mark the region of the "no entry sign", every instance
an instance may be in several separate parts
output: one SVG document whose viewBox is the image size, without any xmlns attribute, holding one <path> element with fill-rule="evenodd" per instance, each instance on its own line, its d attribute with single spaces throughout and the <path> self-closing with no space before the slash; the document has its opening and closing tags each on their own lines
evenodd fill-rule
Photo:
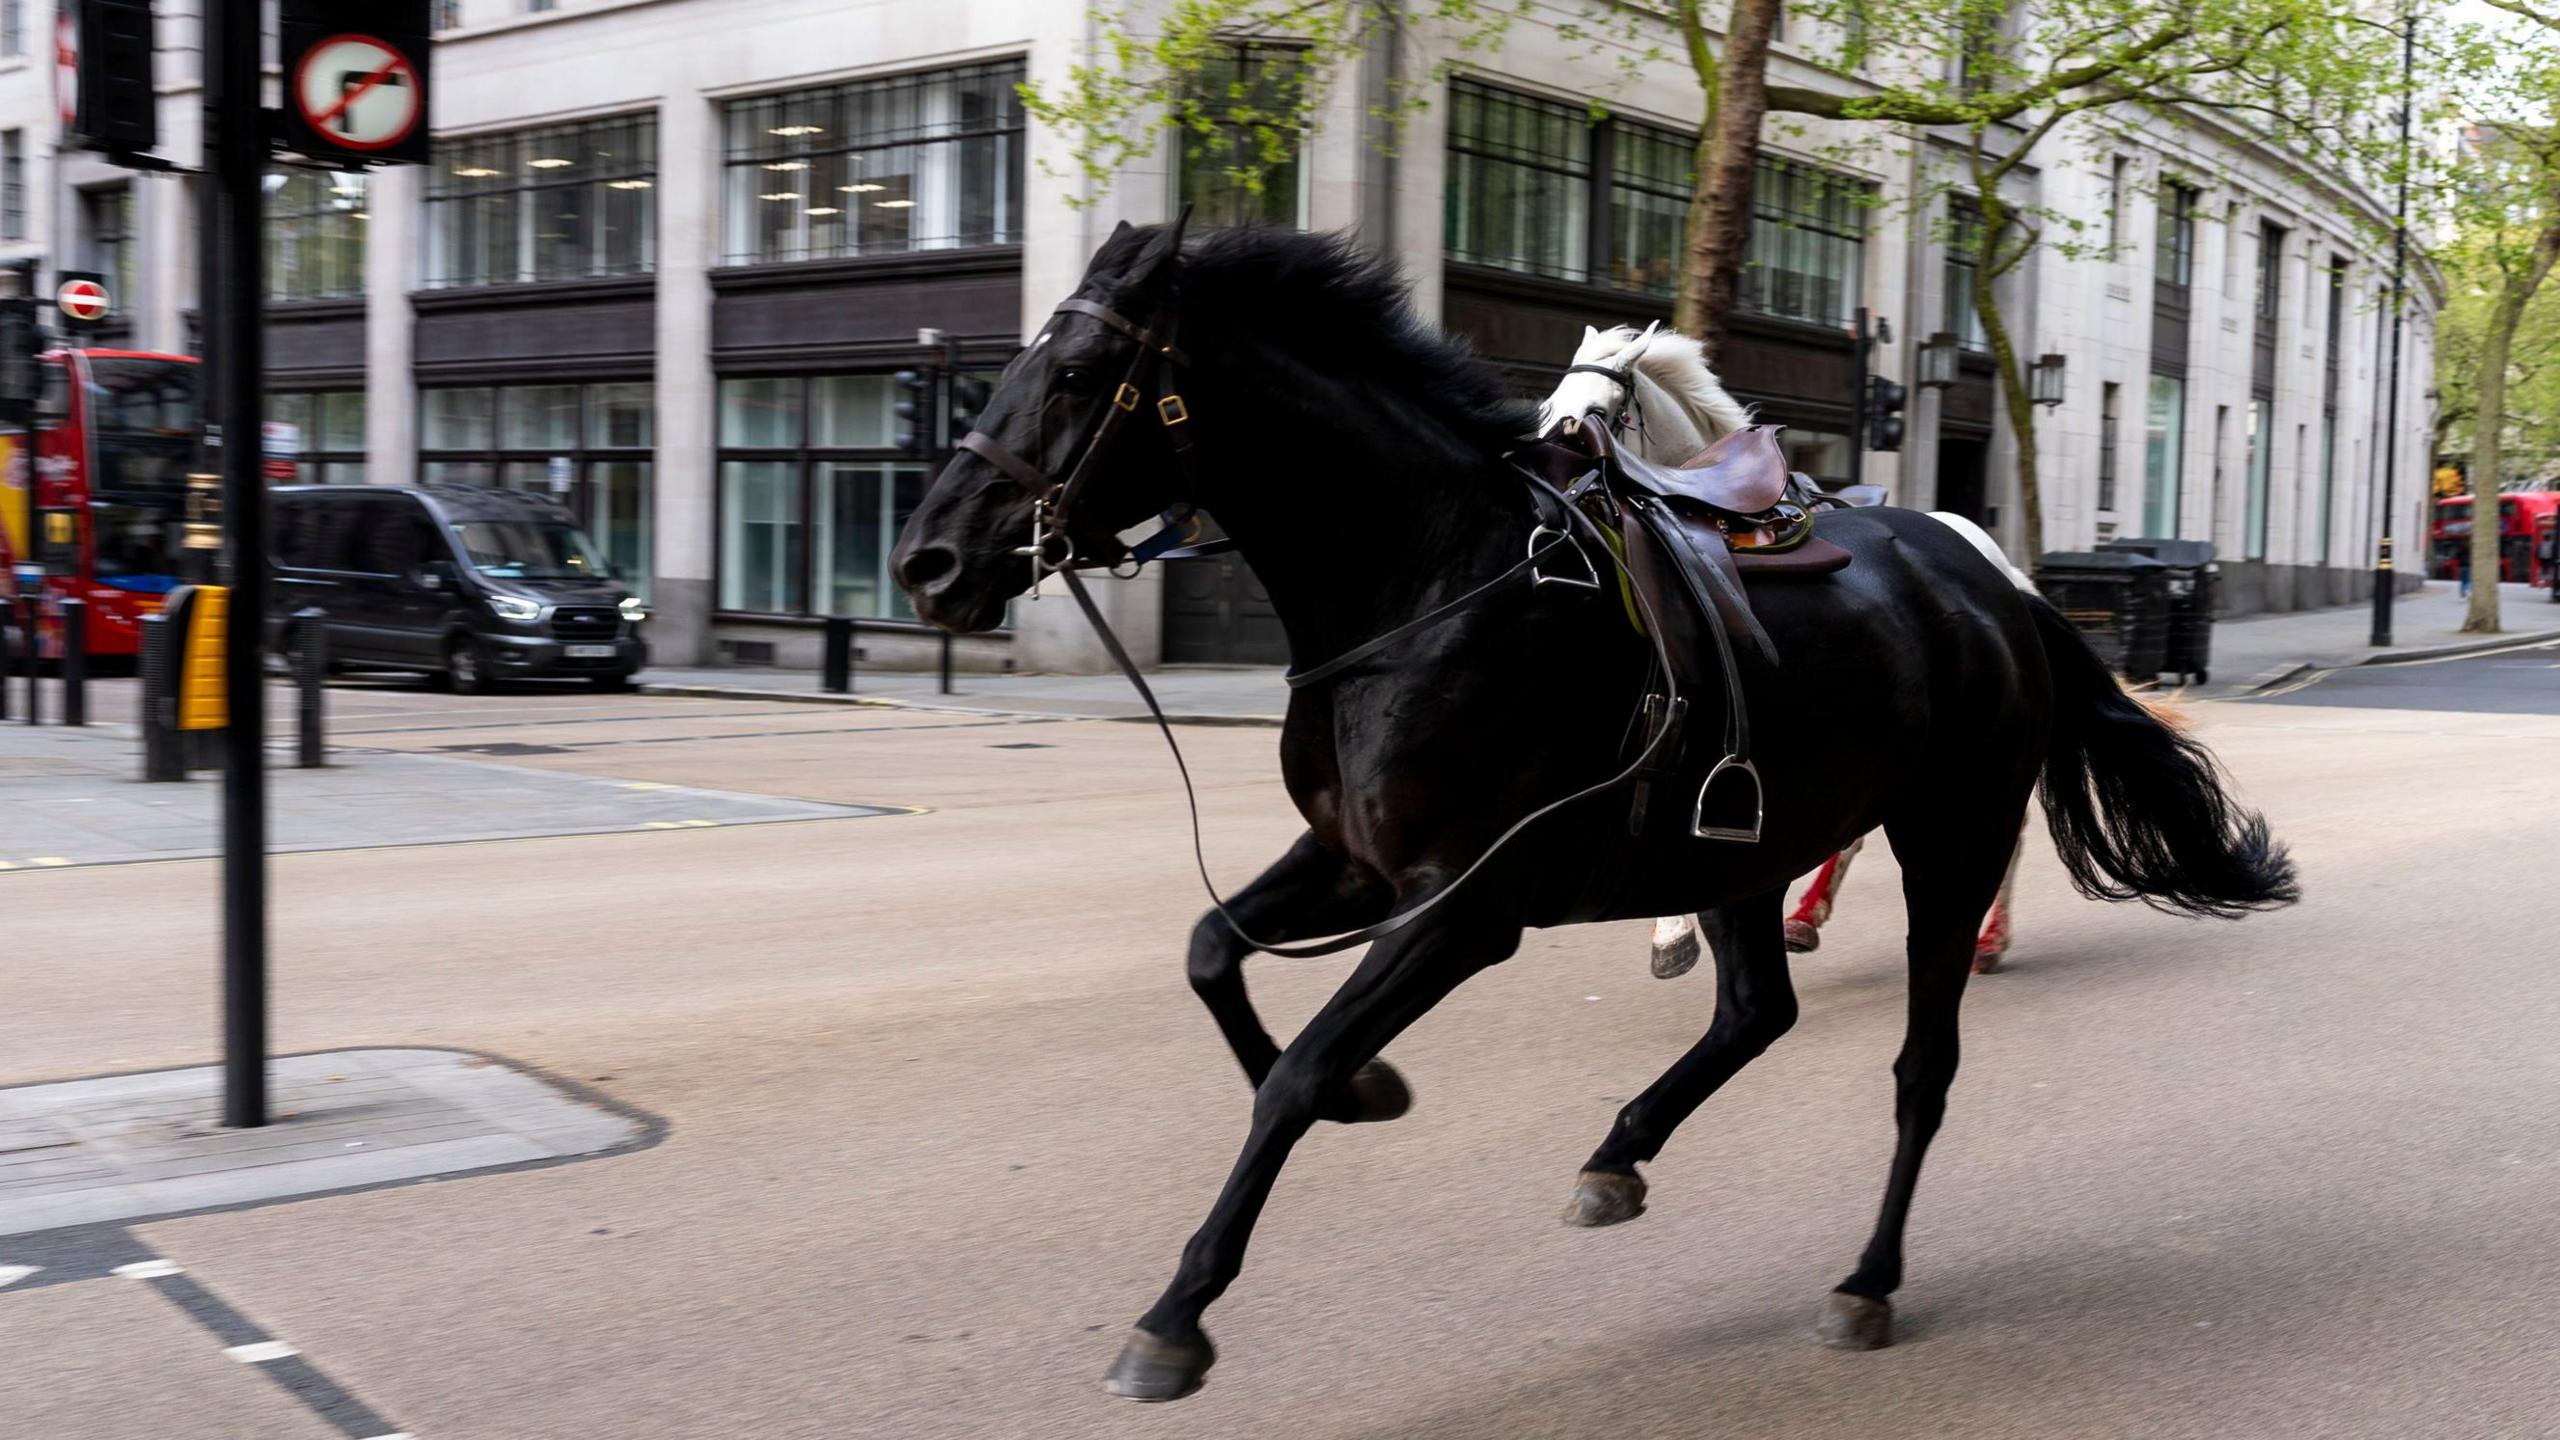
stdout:
<svg viewBox="0 0 2560 1440">
<path fill-rule="evenodd" d="M 100 279 L 86 275 L 64 277 L 58 286 L 56 294 L 57 307 L 67 320 L 83 326 L 93 326 L 103 321 L 111 314 L 112 304 L 110 293 Z"/>
<path fill-rule="evenodd" d="M 424 89 L 413 61 L 389 43 L 371 36 L 338 36 L 327 39 L 306 54 L 292 80 L 293 100 L 300 115 L 314 133 L 335 145 L 363 152 L 380 152 L 398 145 L 416 131 L 423 117 Z"/>
</svg>

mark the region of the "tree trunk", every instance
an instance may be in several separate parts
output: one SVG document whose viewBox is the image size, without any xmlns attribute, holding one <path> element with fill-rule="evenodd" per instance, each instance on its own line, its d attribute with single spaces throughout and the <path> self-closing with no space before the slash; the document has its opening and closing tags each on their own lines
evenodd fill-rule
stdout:
<svg viewBox="0 0 2560 1440">
<path fill-rule="evenodd" d="M 2504 286 L 2481 340 L 2475 376 L 2474 430 L 2470 472 L 2472 502 L 2469 556 L 2471 591 L 2462 629 L 2467 632 L 2496 633 L 2501 629 L 2499 580 L 2502 533 L 2502 445 L 2506 411 L 2507 374 L 2513 339 L 2531 292 L 2513 278 Z"/>
<path fill-rule="evenodd" d="M 1705 342 L 1711 359 L 1720 356 L 1725 327 L 1735 304 L 1745 246 L 1750 232 L 1754 169 L 1767 102 L 1765 78 L 1768 52 L 1782 0 L 1734 0 L 1721 59 L 1710 95 L 1708 125 L 1698 148 L 1685 259 L 1673 327 Z"/>
<path fill-rule="evenodd" d="M 2005 227 L 2006 213 L 1993 198 L 1985 197 L 1983 204 L 1982 238 L 1972 280 L 1973 302 L 1984 329 L 2015 444 L 2021 528 L 2022 552 L 2012 560 L 2032 575 L 2044 551 L 2034 405 L 2011 333 L 1996 300 L 1996 284 L 2003 269 L 1993 265 Z"/>
</svg>

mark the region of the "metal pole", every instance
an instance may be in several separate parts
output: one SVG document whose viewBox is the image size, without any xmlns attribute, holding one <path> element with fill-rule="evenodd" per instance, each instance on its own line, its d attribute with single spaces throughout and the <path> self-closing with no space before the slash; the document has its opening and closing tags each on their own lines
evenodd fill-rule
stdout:
<svg viewBox="0 0 2560 1440">
<path fill-rule="evenodd" d="M 852 652 L 853 621 L 842 617 L 830 617 L 824 621 L 822 644 L 822 689 L 828 693 L 841 694 L 850 693 L 852 682 L 851 658 Z"/>
<path fill-rule="evenodd" d="M 939 651 L 940 693 L 950 695 L 954 693 L 953 678 L 954 655 L 953 638 L 947 631 L 940 635 Z"/>
<path fill-rule="evenodd" d="M 186 778 L 174 720 L 177 633 L 164 612 L 143 617 L 141 638 L 143 775 L 145 782 L 179 782 Z"/>
<path fill-rule="evenodd" d="M 208 0 L 205 120 L 211 141 L 206 172 L 219 208 L 204 216 L 207 229 L 218 230 L 217 263 L 202 287 L 216 321 L 206 354 L 215 364 L 212 392 L 218 399 L 224 530 L 230 589 L 224 668 L 228 718 L 223 786 L 225 1125 L 244 1129 L 267 1124 L 267 835 L 262 648 L 267 608 L 266 497 L 260 471 L 265 118 L 262 106 L 262 7 L 256 0 Z"/>
<path fill-rule="evenodd" d="M 2394 571 L 2393 542 L 2397 449 L 2408 234 L 2406 224 L 2413 101 L 2415 6 L 2403 3 L 2403 102 L 2399 114 L 2400 171 L 2395 214 L 2395 244 L 2392 287 L 2392 331 L 2388 373 L 2380 522 L 2374 576 L 2373 617 L 2370 642 L 2375 648 L 2393 646 Z"/>
<path fill-rule="evenodd" d="M 1860 306 L 1855 317 L 1852 371 L 1853 383 L 1849 439 L 1848 484 L 1862 483 L 1866 442 L 1870 357 L 1869 311 Z"/>
<path fill-rule="evenodd" d="M 325 720 L 325 685 L 327 673 L 327 641 L 324 611 L 316 607 L 303 607 L 293 615 L 293 657 L 297 684 L 298 756 L 300 768 L 322 768 L 326 766 Z"/>
<path fill-rule="evenodd" d="M 23 722 L 30 727 L 41 724 L 40 664 L 42 647 L 40 641 L 38 603 L 36 595 L 21 594 L 19 606 L 19 625 L 25 686 L 26 713 Z"/>
<path fill-rule="evenodd" d="M 73 728 L 86 725 L 85 707 L 87 602 L 75 597 L 62 600 L 60 610 L 63 640 L 61 660 L 62 724 Z"/>
</svg>

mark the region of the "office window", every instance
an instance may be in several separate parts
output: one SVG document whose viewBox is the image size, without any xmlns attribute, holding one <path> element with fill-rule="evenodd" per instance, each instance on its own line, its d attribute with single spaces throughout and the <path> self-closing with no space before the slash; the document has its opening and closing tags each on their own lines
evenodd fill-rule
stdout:
<svg viewBox="0 0 2560 1440">
<path fill-rule="evenodd" d="M 2184 378 L 2154 373 L 2150 378 L 2146 426 L 2144 534 L 2157 537 L 2176 537 L 2179 532 L 2183 434 Z"/>
<path fill-rule="evenodd" d="M 843 84 L 735 102 L 725 107 L 726 257 L 733 264 L 786 262 L 1013 243 L 1022 239 L 1023 112 L 1015 89 L 1026 73 L 1019 60 Z"/>
<path fill-rule="evenodd" d="M 438 142 L 427 179 L 427 286 L 431 288 L 538 282 L 648 273 L 654 266 L 657 121 L 652 113 Z"/>
<path fill-rule="evenodd" d="M 2345 257 L 2333 255 L 2329 268 L 2325 336 L 2317 558 L 2324 565 L 2330 561 L 2337 472 L 2337 417 L 2341 370 L 2341 349 L 2349 262 Z"/>
<path fill-rule="evenodd" d="M 2197 191 L 2192 187 L 2172 181 L 2164 181 L 2160 187 L 2156 219 L 2156 239 L 2154 261 L 2155 283 L 2184 289 L 2191 283 L 2194 242 L 2194 211 Z"/>
<path fill-rule="evenodd" d="M 2098 460 L 2098 488 L 2095 508 L 2101 512 L 2113 512 L 2117 504 L 2118 476 L 2120 386 L 2112 381 L 2103 384 L 2100 445 Z"/>
<path fill-rule="evenodd" d="M 1983 236 L 1983 225 L 1978 202 L 1967 196 L 1950 196 L 1942 272 L 1942 329 L 1956 337 L 1963 349 L 1979 352 L 1987 350 L 1987 336 L 1975 303 L 1973 291 Z"/>
<path fill-rule="evenodd" d="M 27 230 L 24 152 L 24 131 L 16 129 L 0 132 L 0 239 L 21 240 L 27 238 Z"/>
<path fill-rule="evenodd" d="M 2261 329 L 2269 329 L 2281 315 L 2282 259 L 2286 230 L 2276 224 L 2261 222 L 2254 311 Z"/>
<path fill-rule="evenodd" d="M 2247 416 L 2243 534 L 2243 554 L 2246 559 L 2263 559 L 2267 553 L 2269 480 L 2271 465 L 2272 436 L 2270 430 L 2272 400 L 2256 396 L 2250 401 Z"/>
<path fill-rule="evenodd" d="M 1265 153 L 1262 136 L 1253 124 L 1231 122 L 1224 117 L 1242 108 L 1271 118 L 1290 113 L 1304 78 L 1304 55 L 1296 47 L 1238 44 L 1196 76 L 1194 90 L 1202 111 L 1195 120 L 1185 119 L 1178 129 L 1178 198 L 1195 206 L 1194 222 L 1221 225 L 1260 223 L 1294 227 L 1303 224 L 1303 136 L 1290 140 L 1280 153 Z M 1249 189 L 1239 172 L 1249 168 L 1260 170 L 1261 190 Z"/>
<path fill-rule="evenodd" d="M 366 238 L 370 222 L 368 179 L 363 174 L 282 168 L 270 171 L 265 261 L 269 300 L 288 301 L 354 298 L 365 293 Z"/>
<path fill-rule="evenodd" d="M 559 0 L 522 0 L 522 10 L 529 14 L 551 12 L 560 8 Z"/>
<path fill-rule="evenodd" d="M 88 268 L 107 277 L 116 314 L 119 318 L 137 304 L 133 194 L 129 183 L 78 192 L 84 260 Z"/>
<path fill-rule="evenodd" d="M 358 484 L 366 482 L 367 402 L 362 390 L 318 392 L 267 392 L 264 415 L 271 426 L 291 427 L 281 431 L 270 429 L 265 442 L 271 459 L 291 458 L 295 463 L 297 484 Z"/>
<path fill-rule="evenodd" d="M 438 32 L 461 27 L 462 22 L 462 0 L 434 0 L 431 15 L 431 28 Z"/>
<path fill-rule="evenodd" d="M 2111 157 L 2106 220 L 2106 243 L 2108 259 L 2120 258 L 2123 237 L 2122 222 L 2129 162 L 2127 157 L 2119 155 Z"/>
<path fill-rule="evenodd" d="M 1591 278 L 1588 253 L 1592 126 L 1586 107 L 1512 93 L 1462 79 L 1451 82 L 1447 137 L 1448 165 L 1444 188 L 1446 250 L 1451 259 L 1574 281 Z"/>
<path fill-rule="evenodd" d="M 1849 325 L 1861 301 L 1866 208 L 1862 183 L 1796 162 L 1764 156 L 1755 165 L 1752 226 L 1745 250 L 1736 307 L 1743 311 L 1830 326 Z"/>
<path fill-rule="evenodd" d="M 1676 294 L 1681 267 L 1686 219 L 1693 187 L 1695 138 L 1682 133 L 1618 120 L 1608 125 L 1609 183 L 1606 201 L 1610 224 L 1608 274 L 1621 289 L 1666 296 Z"/>
<path fill-rule="evenodd" d="M 914 613 L 887 571 L 887 555 L 928 484 L 929 469 L 897 449 L 896 384 L 884 373 L 727 378 L 720 393 L 719 600 L 723 610 L 767 614 L 809 614 L 912 621 Z"/>
<path fill-rule="evenodd" d="M 547 495 L 571 509 L 617 577 L 645 599 L 651 577 L 654 458 L 654 385 L 640 380 L 585 384 L 521 384 L 503 387 L 435 387 L 420 392 L 420 470 L 422 483 L 491 486 Z"/>
<path fill-rule="evenodd" d="M 0 55 L 16 58 L 25 54 L 24 17 L 24 0 L 0 0 Z"/>
</svg>

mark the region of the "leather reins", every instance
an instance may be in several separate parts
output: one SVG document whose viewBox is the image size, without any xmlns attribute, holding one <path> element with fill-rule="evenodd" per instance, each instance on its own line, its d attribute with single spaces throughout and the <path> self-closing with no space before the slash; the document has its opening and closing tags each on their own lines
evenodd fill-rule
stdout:
<svg viewBox="0 0 2560 1440">
<path fill-rule="evenodd" d="M 1165 710 L 1078 572 L 1117 563 L 1081 554 L 1072 530 L 1072 509 L 1120 428 L 1161 381 L 1160 364 L 1187 366 L 1190 358 L 1173 343 L 1179 315 L 1170 297 L 1143 326 L 1096 302 L 1070 297 L 1056 311 L 1089 315 L 1138 342 L 1138 353 L 1064 481 L 1057 480 L 982 431 L 972 430 L 957 446 L 991 463 L 1035 497 L 1033 540 L 1025 549 L 1037 579 L 1053 572 L 1060 577 L 1115 665 L 1138 693 L 1174 758 L 1185 793 L 1196 870 L 1215 910 L 1236 935 L 1256 950 L 1286 958 L 1318 957 L 1364 945 L 1402 930 L 1450 898 L 1529 826 L 1566 807 L 1619 787 L 1642 774 L 1669 734 L 1668 727 L 1653 728 L 1640 752 L 1618 773 L 1541 806 L 1512 823 L 1466 868 L 1420 902 L 1365 927 L 1326 939 L 1292 944 L 1267 941 L 1251 934 L 1234 916 L 1209 874 L 1194 782 Z M 1653 652 L 1650 663 L 1663 680 L 1665 706 L 1678 705 L 1678 683 L 1659 615 L 1594 523 L 1541 476 L 1509 460 L 1533 491 L 1539 516 L 1525 557 L 1495 578 L 1317 666 L 1285 677 L 1293 691 L 1323 683 L 1417 632 L 1514 585 L 1562 584 L 1589 592 L 1599 589 L 1598 571 L 1576 533 L 1585 533 L 1611 560 L 1625 591 L 1636 599 Z M 1153 403 L 1187 478 L 1191 472 L 1190 413 L 1178 392 L 1166 387 Z M 1168 559 L 1232 548 L 1232 541 L 1178 548 L 1161 542 L 1188 522 L 1168 522 L 1165 531 L 1133 548 L 1112 539 L 1126 557 Z M 1538 563 L 1560 546 L 1573 548 L 1584 562 L 1589 578 L 1546 575 Z M 1564 520 L 1562 529 L 1546 522 L 1549 501 Z M 1053 560 L 1052 541 L 1065 547 Z"/>
</svg>

